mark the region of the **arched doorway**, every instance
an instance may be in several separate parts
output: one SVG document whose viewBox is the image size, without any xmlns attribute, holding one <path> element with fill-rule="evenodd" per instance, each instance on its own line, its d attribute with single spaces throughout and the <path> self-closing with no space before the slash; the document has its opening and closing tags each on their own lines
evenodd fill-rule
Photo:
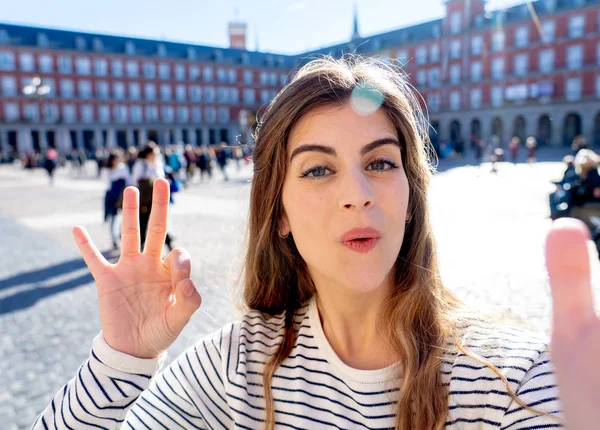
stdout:
<svg viewBox="0 0 600 430">
<path fill-rule="evenodd" d="M 594 126 L 594 143 L 593 141 L 594 146 L 600 146 L 600 112 L 598 112 L 595 117 Z"/>
<path fill-rule="evenodd" d="M 563 131 L 563 145 L 567 146 L 571 145 L 575 137 L 582 134 L 582 122 L 581 117 L 578 113 L 572 112 L 566 115 L 564 120 Z"/>
<path fill-rule="evenodd" d="M 481 137 L 481 121 L 476 118 L 471 121 L 470 133 L 472 138 L 480 139 Z"/>
<path fill-rule="evenodd" d="M 459 141 L 461 137 L 461 129 L 460 122 L 457 120 L 453 120 L 450 124 L 450 139 L 451 143 L 455 143 Z"/>
<path fill-rule="evenodd" d="M 524 143 L 526 138 L 526 125 L 525 118 L 522 116 L 518 116 L 514 119 L 513 128 L 513 135 L 510 137 L 517 137 L 521 140 L 520 141 Z"/>
<path fill-rule="evenodd" d="M 539 145 L 547 145 L 551 143 L 552 135 L 552 119 L 548 114 L 544 114 L 540 116 L 538 121 L 537 134 L 537 141 Z"/>
<path fill-rule="evenodd" d="M 499 145 L 502 146 L 504 141 L 503 130 L 503 126 L 502 119 L 499 117 L 495 117 L 492 119 L 491 128 L 491 135 L 492 137 L 496 136 L 499 140 Z"/>
</svg>

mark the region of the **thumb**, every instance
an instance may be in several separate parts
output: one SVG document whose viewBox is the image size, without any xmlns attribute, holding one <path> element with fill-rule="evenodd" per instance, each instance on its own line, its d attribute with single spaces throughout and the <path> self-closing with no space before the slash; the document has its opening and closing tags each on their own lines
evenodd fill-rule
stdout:
<svg viewBox="0 0 600 430">
<path fill-rule="evenodd" d="M 196 289 L 194 283 L 191 279 L 187 278 L 179 281 L 175 288 L 175 301 L 169 309 L 167 313 L 168 326 L 176 333 L 179 335 L 195 311 L 200 307 L 202 300 L 200 295 Z"/>
</svg>

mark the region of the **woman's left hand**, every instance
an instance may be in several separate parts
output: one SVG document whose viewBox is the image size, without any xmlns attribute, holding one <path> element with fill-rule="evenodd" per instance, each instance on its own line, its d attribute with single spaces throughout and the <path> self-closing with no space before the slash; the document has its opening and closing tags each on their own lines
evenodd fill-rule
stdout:
<svg viewBox="0 0 600 430">
<path fill-rule="evenodd" d="M 550 351 L 556 370 L 560 396 L 563 407 L 567 430 L 588 430 L 597 429 L 600 424 L 600 319 L 595 312 L 591 284 L 590 259 L 588 249 L 589 230 L 582 222 L 574 219 L 565 218 L 555 221 L 546 239 L 546 262 L 551 286 L 553 305 L 553 325 Z"/>
</svg>

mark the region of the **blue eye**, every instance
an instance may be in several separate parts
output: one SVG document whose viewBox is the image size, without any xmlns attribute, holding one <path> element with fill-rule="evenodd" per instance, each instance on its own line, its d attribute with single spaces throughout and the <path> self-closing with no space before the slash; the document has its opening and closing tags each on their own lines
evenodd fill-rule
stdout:
<svg viewBox="0 0 600 430">
<path fill-rule="evenodd" d="M 301 178 L 307 177 L 312 179 L 319 178 L 323 177 L 327 175 L 327 171 L 331 171 L 325 166 L 316 166 L 307 170 L 301 174 Z"/>
<path fill-rule="evenodd" d="M 389 160 L 383 159 L 376 159 L 368 166 L 368 170 L 379 171 L 387 171 L 394 170 L 398 168 L 398 165 L 393 162 Z"/>
</svg>

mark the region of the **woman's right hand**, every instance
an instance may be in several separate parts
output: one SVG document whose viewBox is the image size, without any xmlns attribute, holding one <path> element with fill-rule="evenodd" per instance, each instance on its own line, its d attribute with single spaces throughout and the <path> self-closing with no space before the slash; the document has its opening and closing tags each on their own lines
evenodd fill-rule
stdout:
<svg viewBox="0 0 600 430">
<path fill-rule="evenodd" d="M 191 270 L 191 261 L 188 253 L 182 249 L 173 249 L 163 261 L 162 254 L 167 228 L 169 197 L 169 183 L 163 179 L 154 180 L 152 208 L 144 251 L 140 253 L 139 193 L 136 187 L 129 187 L 124 190 L 121 253 L 119 261 L 113 265 L 106 260 L 94 245 L 85 229 L 79 226 L 73 229 L 74 238 L 88 267 L 96 282 L 99 305 L 101 326 L 105 340 L 115 350 L 140 358 L 156 358 L 174 342 L 201 303 L 201 298 L 190 278 Z"/>
</svg>

